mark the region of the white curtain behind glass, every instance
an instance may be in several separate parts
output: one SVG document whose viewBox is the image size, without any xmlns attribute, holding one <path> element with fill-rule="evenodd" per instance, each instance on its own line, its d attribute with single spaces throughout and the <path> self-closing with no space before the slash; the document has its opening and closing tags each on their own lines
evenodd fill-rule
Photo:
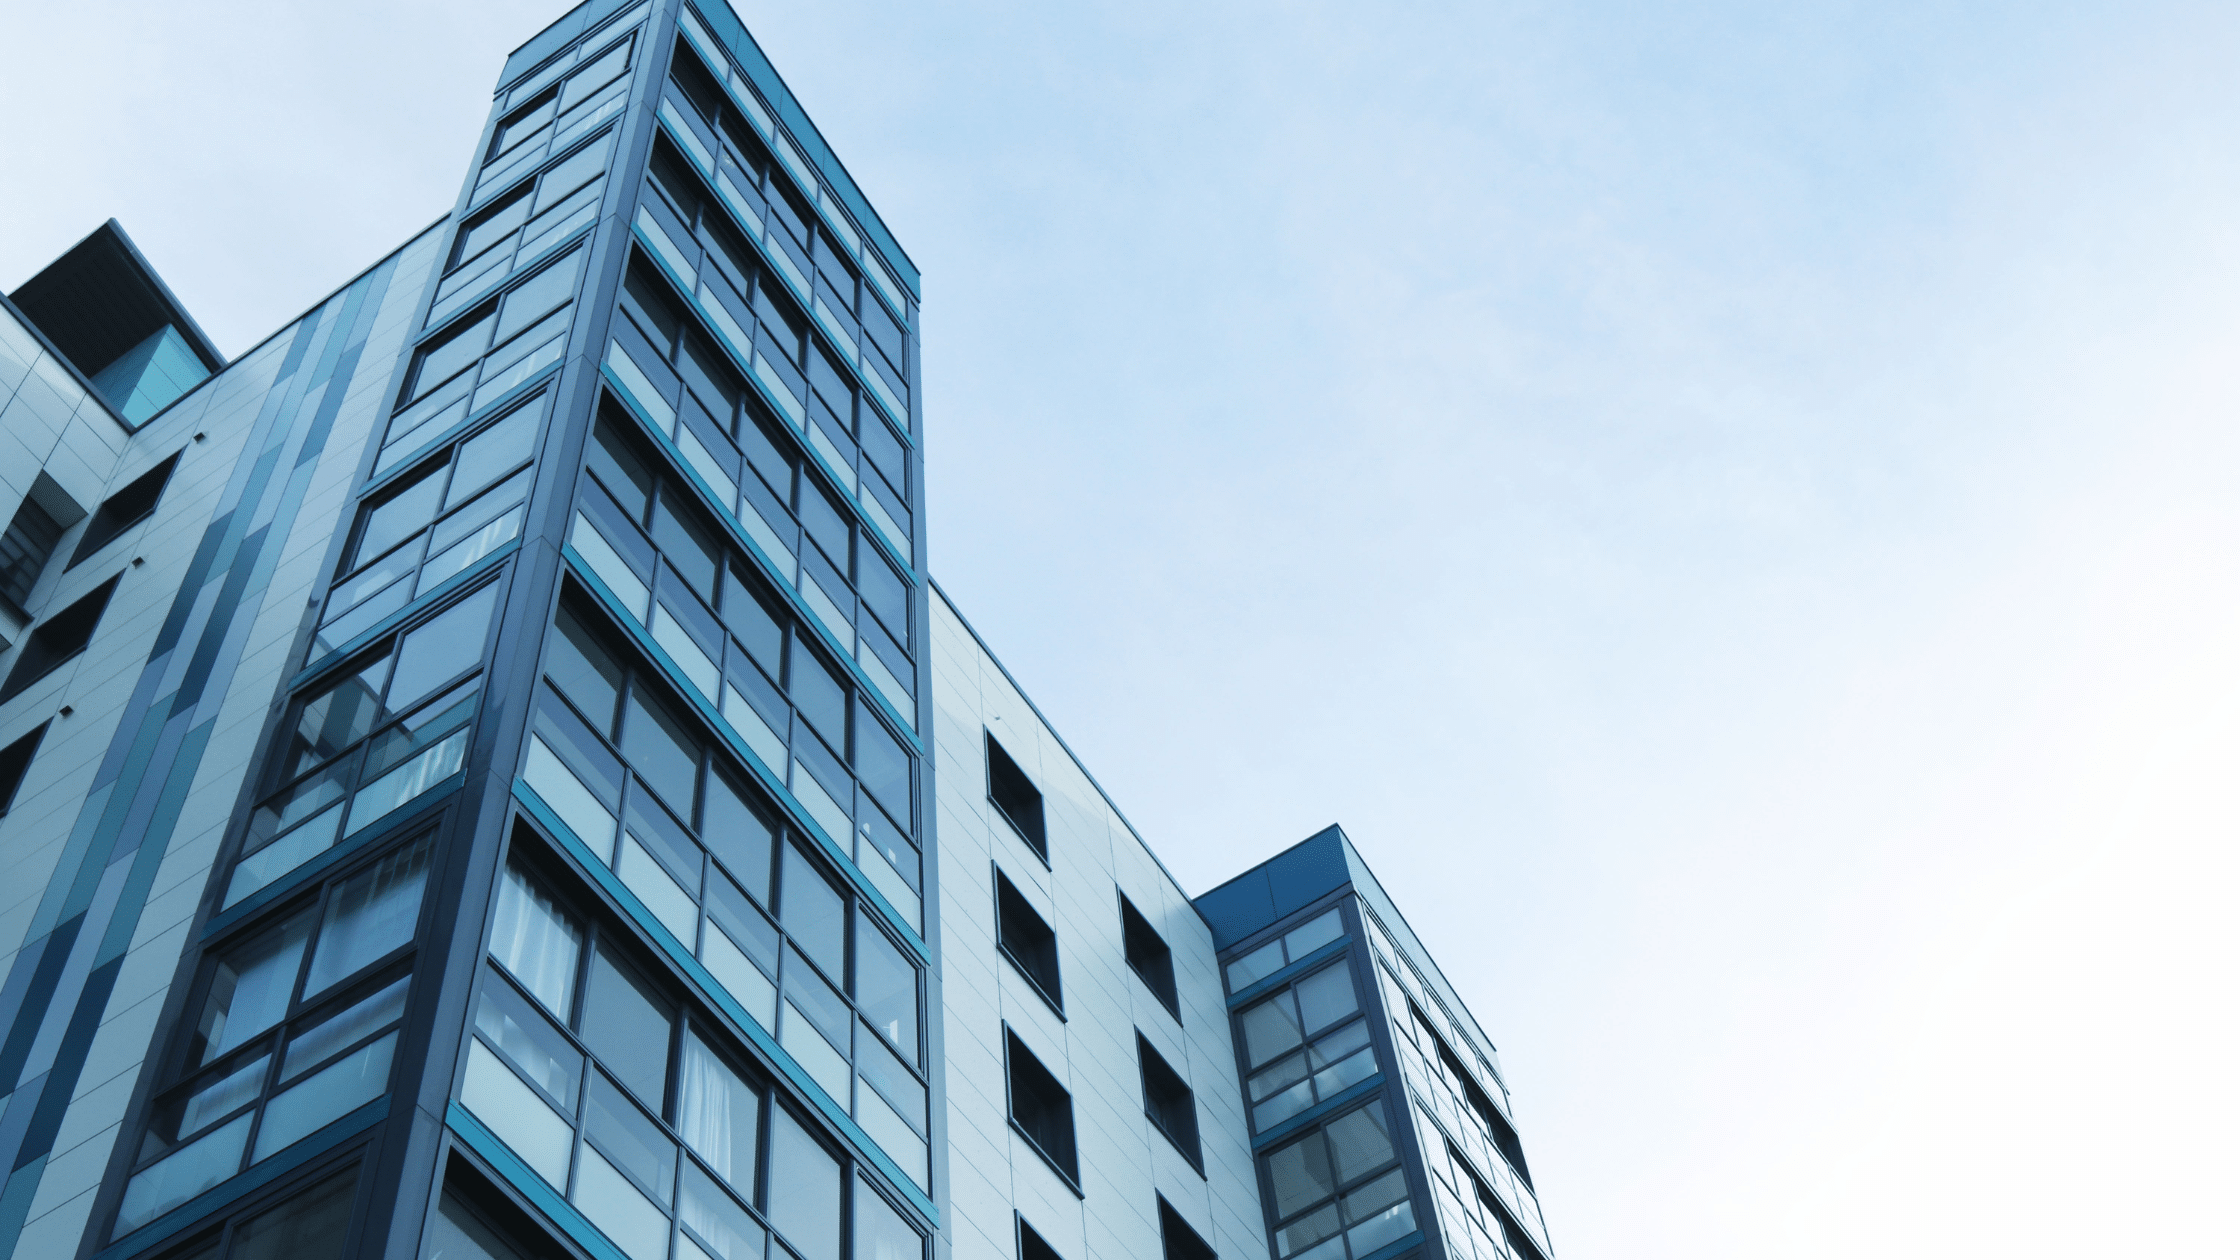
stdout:
<svg viewBox="0 0 2240 1260">
<path fill-rule="evenodd" d="M 566 1022 L 581 950 L 581 933 L 550 896 L 529 881 L 517 867 L 508 865 L 500 887 L 491 948 L 492 955 L 542 1003 Z"/>
</svg>

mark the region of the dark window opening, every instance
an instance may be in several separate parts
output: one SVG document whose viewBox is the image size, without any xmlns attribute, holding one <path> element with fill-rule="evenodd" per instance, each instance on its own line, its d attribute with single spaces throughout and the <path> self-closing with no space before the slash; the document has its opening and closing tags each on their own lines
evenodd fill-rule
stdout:
<svg viewBox="0 0 2240 1260">
<path fill-rule="evenodd" d="M 4 816 L 10 809 L 31 762 L 47 728 L 43 722 L 39 727 L 0 750 L 0 816 Z"/>
<path fill-rule="evenodd" d="M 1162 1196 L 1157 1197 L 1163 1260 L 1217 1260 L 1217 1253 Z"/>
<path fill-rule="evenodd" d="M 997 936 L 999 949 L 1051 1005 L 1062 1012 L 1062 1003 L 1057 944 L 1054 931 L 1000 869 L 996 871 Z"/>
<path fill-rule="evenodd" d="M 1172 1016 L 1180 1022 L 1179 1002 L 1170 947 L 1144 917 L 1123 894 L 1120 899 L 1125 961 Z"/>
<path fill-rule="evenodd" d="M 1057 1251 L 1020 1217 L 1018 1221 L 1018 1260 L 1062 1260 Z"/>
<path fill-rule="evenodd" d="M 0 593 L 19 610 L 27 608 L 32 591 L 68 525 L 32 496 L 26 496 L 4 534 L 0 534 Z"/>
<path fill-rule="evenodd" d="M 1006 1049 L 1010 1118 L 1013 1124 L 1074 1187 L 1078 1188 L 1079 1178 L 1070 1094 L 1012 1032 L 1006 1031 Z"/>
<path fill-rule="evenodd" d="M 88 645 L 119 579 L 113 578 L 49 618 L 30 633 L 0 693 L 0 702 L 10 699 L 83 651 Z"/>
<path fill-rule="evenodd" d="M 1147 1115 L 1183 1156 L 1203 1175 L 1202 1158 L 1193 1092 L 1185 1081 L 1139 1033 L 1137 1043 Z"/>
<path fill-rule="evenodd" d="M 1019 766 L 990 735 L 986 741 L 990 800 L 1044 861 L 1048 862 L 1048 849 L 1044 821 L 1042 794 Z"/>
<path fill-rule="evenodd" d="M 97 508 L 69 563 L 73 567 L 94 555 L 123 532 L 145 519 L 153 513 L 179 458 L 175 454 L 114 493 Z"/>
</svg>

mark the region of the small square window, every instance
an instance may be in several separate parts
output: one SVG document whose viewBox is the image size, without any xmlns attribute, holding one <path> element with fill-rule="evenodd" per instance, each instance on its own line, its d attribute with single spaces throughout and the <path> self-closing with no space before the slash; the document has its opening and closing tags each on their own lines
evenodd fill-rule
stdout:
<svg viewBox="0 0 2240 1260">
<path fill-rule="evenodd" d="M 1054 931 L 999 868 L 995 874 L 996 884 L 997 943 L 1000 950 L 1051 1005 L 1063 1013 L 1057 945 Z"/>
<path fill-rule="evenodd" d="M 1042 795 L 1025 773 L 990 735 L 986 741 L 990 800 L 1043 860 L 1048 862 L 1048 849 L 1044 821 Z"/>
<path fill-rule="evenodd" d="M 1008 1028 L 1006 1032 L 1006 1061 L 1011 1122 L 1078 1192 L 1079 1177 L 1070 1094 Z"/>
<path fill-rule="evenodd" d="M 1158 1212 L 1162 1243 L 1162 1260 L 1217 1260 L 1217 1253 L 1162 1196 L 1158 1196 Z"/>
<path fill-rule="evenodd" d="M 1125 956 L 1127 963 L 1171 1015 L 1180 1021 L 1179 1004 L 1170 947 L 1146 919 L 1123 894 L 1120 901 Z"/>
<path fill-rule="evenodd" d="M 1203 1174 L 1202 1159 L 1193 1093 L 1185 1081 L 1139 1033 L 1137 1042 L 1147 1116 L 1191 1164 Z"/>
</svg>

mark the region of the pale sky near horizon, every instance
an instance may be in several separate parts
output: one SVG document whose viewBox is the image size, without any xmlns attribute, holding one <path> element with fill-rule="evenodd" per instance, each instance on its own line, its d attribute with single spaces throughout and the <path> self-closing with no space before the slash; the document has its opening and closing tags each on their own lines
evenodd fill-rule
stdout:
<svg viewBox="0 0 2240 1260">
<path fill-rule="evenodd" d="M 2230 1067 L 2240 946 L 2240 374 L 2240 8 L 2201 3 L 1646 3 L 910 5 L 752 1 L 745 19 L 923 271 L 932 571 L 1187 888 L 1196 893 L 1334 820 L 1343 824 L 1500 1047 L 1560 1258 L 2230 1256 L 2240 1094 Z M 0 2 L 15 58 L 0 82 L 0 288 L 20 281 L 114 214 L 227 354 L 244 351 L 451 206 L 504 52 L 558 13 L 559 3 L 331 5 Z"/>
</svg>

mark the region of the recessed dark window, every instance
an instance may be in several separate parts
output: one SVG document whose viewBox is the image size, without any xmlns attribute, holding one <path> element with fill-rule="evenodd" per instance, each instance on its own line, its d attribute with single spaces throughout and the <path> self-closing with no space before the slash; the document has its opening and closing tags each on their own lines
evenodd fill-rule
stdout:
<svg viewBox="0 0 2240 1260">
<path fill-rule="evenodd" d="M 4 534 L 0 534 L 0 594 L 20 609 L 26 606 L 39 577 L 69 524 L 39 501 L 39 487 L 23 500 Z"/>
<path fill-rule="evenodd" d="M 1011 1122 L 1069 1182 L 1078 1188 L 1079 1177 L 1070 1094 L 1021 1042 L 1017 1036 L 1006 1029 L 1006 1061 Z"/>
<path fill-rule="evenodd" d="M 1164 1260 L 1217 1260 L 1217 1253 L 1163 1197 L 1158 1196 L 1158 1211 Z"/>
<path fill-rule="evenodd" d="M 1020 1217 L 1018 1221 L 1018 1260 L 1062 1260 L 1057 1251 Z"/>
<path fill-rule="evenodd" d="M 1180 1021 L 1179 1004 L 1170 948 L 1150 923 L 1123 894 L 1120 899 L 1124 949 L 1127 963 L 1164 1007 Z"/>
<path fill-rule="evenodd" d="M 94 555 L 123 532 L 153 514 L 179 458 L 175 454 L 111 495 L 97 508 L 69 563 L 73 567 Z"/>
<path fill-rule="evenodd" d="M 1139 1033 L 1137 1040 L 1146 1114 L 1184 1157 L 1202 1173 L 1202 1158 L 1193 1093 L 1185 1081 Z"/>
<path fill-rule="evenodd" d="M 997 942 L 1000 950 L 1052 1005 L 1063 1012 L 1057 945 L 1054 931 L 1007 877 L 998 868 L 996 875 Z"/>
<path fill-rule="evenodd" d="M 1047 862 L 1048 851 L 1044 820 L 1042 794 L 1019 766 L 990 735 L 986 741 L 990 800 L 1036 852 Z"/>
<path fill-rule="evenodd" d="M 31 632 L 21 650 L 16 663 L 0 690 L 0 703 L 15 696 L 84 650 L 89 643 L 118 581 L 115 577 L 50 617 Z"/>
<path fill-rule="evenodd" d="M 47 728 L 45 723 L 0 750 L 0 816 L 4 816 L 10 809 L 31 761 Z"/>
</svg>

